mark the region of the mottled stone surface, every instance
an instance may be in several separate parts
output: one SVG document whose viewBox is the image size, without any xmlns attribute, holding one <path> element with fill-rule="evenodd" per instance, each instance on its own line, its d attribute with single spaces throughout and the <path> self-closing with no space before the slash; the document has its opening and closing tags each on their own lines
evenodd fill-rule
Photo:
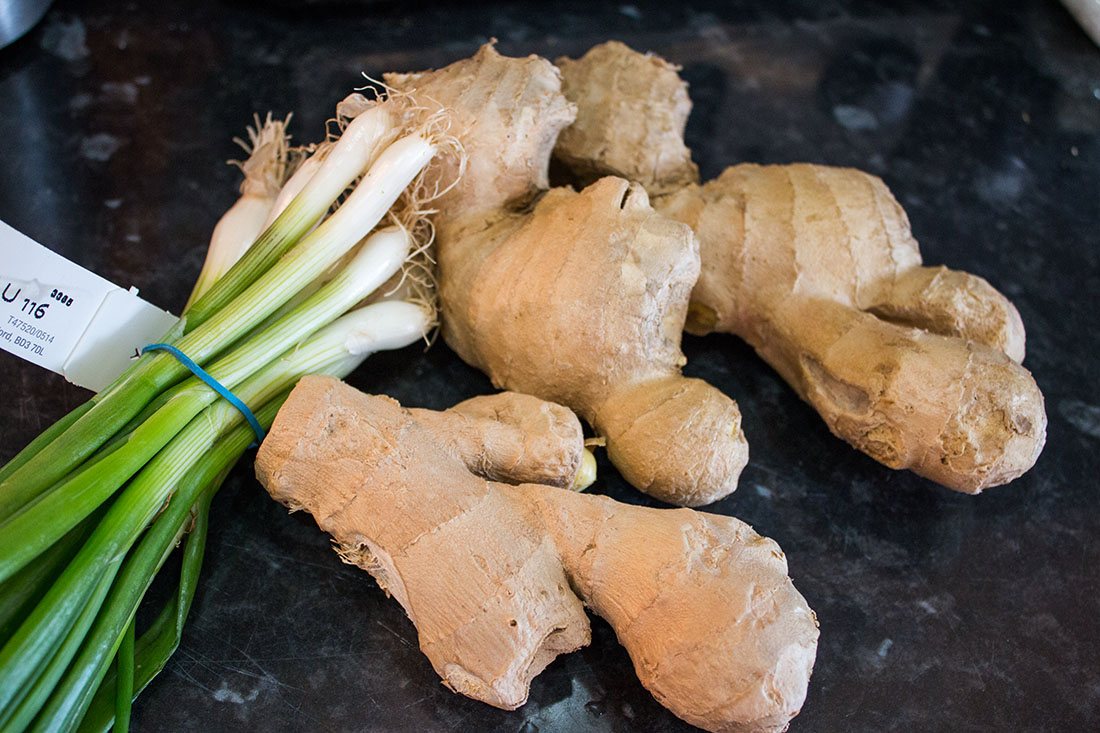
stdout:
<svg viewBox="0 0 1100 733">
<path fill-rule="evenodd" d="M 257 112 L 295 113 L 292 129 L 304 140 L 317 139 L 334 103 L 369 74 L 446 64 L 495 36 L 503 54 L 575 55 L 610 37 L 681 63 L 695 102 L 687 137 L 705 178 L 731 163 L 804 161 L 858 166 L 883 177 L 908 211 L 926 261 L 978 273 L 1015 299 L 1028 330 L 1028 365 L 1046 395 L 1050 438 L 1036 467 L 1021 479 L 976 498 L 955 494 L 910 474 L 892 472 L 842 444 L 744 344 L 730 337 L 687 338 L 688 375 L 705 377 L 739 401 L 752 453 L 738 492 L 712 509 L 735 514 L 784 546 L 795 583 L 821 618 L 820 650 L 809 696 L 793 731 L 1089 729 L 1100 719 L 1100 524 L 1094 484 L 1100 472 L 1100 234 L 1100 53 L 1056 2 L 796 2 L 766 9 L 763 3 L 279 3 L 198 1 L 178 10 L 137 3 L 57 4 L 38 28 L 0 54 L 0 219 L 167 309 L 179 309 L 197 273 L 213 223 L 233 201 L 238 172 L 221 162 L 239 153 L 230 141 Z M 445 691 L 418 649 L 413 627 L 364 573 L 341 563 L 313 522 L 270 501 L 242 463 L 216 500 L 204 575 L 181 649 L 135 705 L 135 730 L 679 731 L 688 729 L 643 691 L 608 626 L 596 622 L 592 647 L 554 663 L 536 680 L 527 707 L 501 712 Z M 439 344 L 372 359 L 350 381 L 408 404 L 442 408 L 491 386 Z M 84 398 L 84 391 L 0 353 L 0 460 Z M 645 504 L 601 461 L 602 476 L 593 490 Z"/>
</svg>

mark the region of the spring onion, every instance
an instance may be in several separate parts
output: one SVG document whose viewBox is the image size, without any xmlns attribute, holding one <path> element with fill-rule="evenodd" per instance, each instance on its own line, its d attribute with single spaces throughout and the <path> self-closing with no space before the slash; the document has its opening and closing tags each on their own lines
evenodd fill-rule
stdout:
<svg viewBox="0 0 1100 733">
<path fill-rule="evenodd" d="M 194 592 L 211 499 L 227 473 L 254 438 L 240 412 L 166 353 L 143 354 L 117 381 L 43 434 L 0 471 L 0 590 L 20 584 L 20 593 L 0 607 L 0 731 L 73 729 L 128 725 L 129 703 L 161 667 L 176 645 Z M 285 129 L 270 121 L 250 133 L 252 157 L 241 168 L 266 166 L 267 188 L 242 187 L 242 198 L 215 232 L 206 264 L 179 324 L 163 338 L 195 361 L 254 410 L 266 427 L 298 378 L 310 372 L 345 376 L 374 350 L 400 348 L 424 336 L 432 324 L 431 308 L 405 301 L 384 300 L 355 308 L 423 247 L 410 232 L 423 232 L 414 195 L 402 196 L 440 148 L 437 124 L 416 124 L 417 109 L 405 99 L 375 103 L 354 116 L 339 138 L 326 141 L 288 177 Z M 135 627 L 136 609 L 174 547 L 184 542 L 184 565 L 177 592 L 153 625 L 139 635 Z M 400 225 L 379 228 L 387 218 Z"/>
<path fill-rule="evenodd" d="M 269 114 L 262 126 L 257 116 L 255 128 L 248 128 L 249 142 L 237 141 L 250 155 L 239 165 L 245 176 L 240 188 L 241 196 L 218 222 L 213 231 L 204 264 L 186 305 L 185 310 L 231 268 L 274 219 L 271 215 L 287 175 L 290 162 L 290 148 L 285 130 L 287 121 L 274 121 Z"/>
</svg>

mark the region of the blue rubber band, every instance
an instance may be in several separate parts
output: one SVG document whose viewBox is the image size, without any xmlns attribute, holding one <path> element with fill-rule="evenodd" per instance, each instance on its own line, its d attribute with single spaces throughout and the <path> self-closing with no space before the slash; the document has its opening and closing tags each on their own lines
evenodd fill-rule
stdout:
<svg viewBox="0 0 1100 733">
<path fill-rule="evenodd" d="M 266 433 L 253 413 L 246 404 L 195 362 L 174 346 L 164 343 L 154 343 L 143 347 L 142 352 L 161 350 L 169 352 L 206 384 L 240 411 L 255 432 L 259 443 L 264 440 Z"/>
</svg>

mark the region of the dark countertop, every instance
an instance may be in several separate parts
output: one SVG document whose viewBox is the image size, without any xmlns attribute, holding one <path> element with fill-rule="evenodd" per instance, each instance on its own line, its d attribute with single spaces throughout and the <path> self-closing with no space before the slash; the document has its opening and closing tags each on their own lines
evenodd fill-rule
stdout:
<svg viewBox="0 0 1100 733">
<path fill-rule="evenodd" d="M 176 11 L 137 3 L 57 4 L 39 27 L 0 55 L 0 219 L 164 308 L 179 310 L 201 263 L 210 229 L 236 196 L 237 170 L 223 164 L 253 112 L 294 113 L 293 132 L 315 140 L 334 104 L 367 74 L 438 66 L 469 54 L 494 35 L 503 54 L 575 55 L 611 37 L 682 64 L 696 104 L 687 135 L 705 178 L 736 162 L 808 161 L 860 167 L 884 177 L 909 214 L 926 262 L 980 273 L 1014 300 L 1028 329 L 1028 366 L 1044 392 L 1049 419 L 1048 443 L 1036 467 L 1021 479 L 975 498 L 954 493 L 907 473 L 889 471 L 830 435 L 818 417 L 741 342 L 731 337 L 686 338 L 687 374 L 705 377 L 739 401 L 753 455 L 736 494 L 709 509 L 739 516 L 785 548 L 794 581 L 821 619 L 820 647 L 807 701 L 793 730 L 1087 730 L 1100 722 L 1100 524 L 1095 488 L 1100 469 L 1100 234 L 1100 53 L 1056 2 L 796 2 L 776 4 L 676 3 L 276 3 L 214 4 L 200 0 Z M 671 731 L 688 729 L 643 691 L 608 626 L 595 620 L 592 646 L 556 662 L 535 681 L 527 707 L 503 712 L 447 692 L 418 650 L 413 626 L 365 573 L 342 564 L 308 516 L 288 514 L 255 483 L 246 459 L 217 496 L 202 581 L 180 650 L 135 705 L 135 730 L 314 730 Z M 440 408 L 491 388 L 487 380 L 440 345 L 372 358 L 350 382 L 412 404 Z M 0 354 L 0 460 L 9 457 L 88 393 L 7 354 Z M 605 462 L 594 490 L 642 503 Z"/>
</svg>

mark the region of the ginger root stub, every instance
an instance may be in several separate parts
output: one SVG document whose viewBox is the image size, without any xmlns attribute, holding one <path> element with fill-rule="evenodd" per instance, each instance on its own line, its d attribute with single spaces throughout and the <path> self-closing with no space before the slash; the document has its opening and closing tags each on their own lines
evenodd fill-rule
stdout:
<svg viewBox="0 0 1100 733">
<path fill-rule="evenodd" d="M 682 509 L 646 509 L 556 487 L 570 485 L 584 447 L 578 420 L 562 407 L 512 393 L 470 400 L 452 411 L 407 410 L 388 397 L 365 395 L 331 377 L 309 376 L 300 381 L 281 410 L 256 458 L 257 476 L 274 498 L 295 509 L 306 509 L 337 542 L 342 558 L 367 570 L 402 605 L 417 628 L 421 648 L 450 689 L 510 710 L 525 703 L 532 678 L 556 657 L 591 641 L 585 606 L 609 621 L 630 656 L 641 683 L 668 709 L 691 724 L 713 731 L 783 731 L 803 704 L 815 657 L 818 632 L 815 616 L 787 576 L 787 561 L 776 543 L 735 518 Z M 515 483 L 520 476 L 537 476 L 543 483 Z M 502 434 L 507 445 L 499 452 L 491 447 Z"/>
<path fill-rule="evenodd" d="M 573 119 L 573 109 L 561 94 L 559 74 L 547 60 L 505 58 L 488 45 L 474 56 L 433 72 L 385 76 L 389 85 L 448 107 L 469 160 L 465 172 L 434 206 L 443 337 L 465 361 L 487 373 L 497 387 L 525 392 L 570 406 L 606 440 L 609 458 L 631 484 L 659 499 L 693 507 L 716 501 L 733 491 L 748 455 L 737 404 L 705 382 L 683 378 L 680 342 L 690 292 L 699 272 L 699 244 L 688 227 L 654 212 L 644 188 L 616 177 L 599 180 L 579 193 L 567 188 L 546 191 L 549 155 L 558 132 Z"/>
<path fill-rule="evenodd" d="M 1030 373 L 1018 363 L 1024 358 L 1024 328 L 1014 305 L 982 278 L 942 267 L 924 267 L 904 211 L 880 179 L 857 170 L 816 165 L 736 165 L 701 186 L 691 180 L 695 170 L 683 153 L 686 86 L 673 66 L 614 42 L 598 46 L 576 61 L 560 60 L 566 96 L 578 106 L 575 129 L 561 136 L 555 154 L 583 177 L 640 171 L 658 212 L 689 225 L 700 239 L 701 273 L 692 293 L 686 327 L 690 333 L 729 332 L 746 339 L 823 418 L 832 432 L 887 466 L 907 469 L 968 494 L 1013 480 L 1034 465 L 1045 441 L 1046 419 L 1042 396 Z M 611 144 L 627 130 L 627 137 L 654 141 L 645 151 Z M 678 162 L 659 169 L 645 164 L 653 160 Z"/>
</svg>

